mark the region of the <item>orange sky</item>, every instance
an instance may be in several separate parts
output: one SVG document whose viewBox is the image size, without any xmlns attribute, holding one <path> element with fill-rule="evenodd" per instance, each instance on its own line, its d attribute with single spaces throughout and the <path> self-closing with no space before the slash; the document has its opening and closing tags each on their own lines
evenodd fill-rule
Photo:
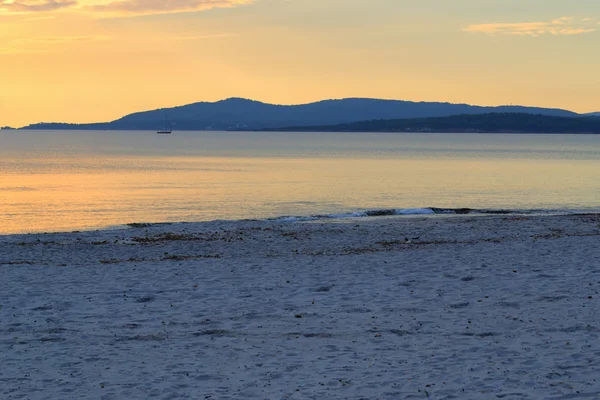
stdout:
<svg viewBox="0 0 600 400">
<path fill-rule="evenodd" d="M 600 111 L 600 54 L 596 49 L 600 39 L 600 2 L 580 0 L 576 16 L 566 0 L 531 0 L 524 5 L 513 0 L 486 0 L 483 8 L 480 0 L 423 0 L 419 2 L 401 0 L 176 0 L 168 2 L 156 0 L 0 0 L 0 125 L 21 126 L 40 121 L 88 122 L 112 120 L 131 112 L 201 101 L 213 101 L 235 96 L 276 103 L 295 104 L 330 98 L 372 97 L 422 101 L 449 101 L 484 105 L 517 104 L 565 108 L 580 112 Z"/>
</svg>

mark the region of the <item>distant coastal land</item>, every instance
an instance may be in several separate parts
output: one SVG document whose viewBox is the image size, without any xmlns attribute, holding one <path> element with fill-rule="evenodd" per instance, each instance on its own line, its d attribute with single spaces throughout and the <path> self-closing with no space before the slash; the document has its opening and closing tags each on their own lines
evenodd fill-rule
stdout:
<svg viewBox="0 0 600 400">
<path fill-rule="evenodd" d="M 366 132 L 427 132 L 502 133 L 591 133 L 596 134 L 600 133 L 600 117 L 562 117 L 517 113 L 490 113 L 478 115 L 459 115 L 446 117 L 384 120 L 374 120 L 328 126 L 298 127 L 285 127 L 285 131 Z"/>
<path fill-rule="evenodd" d="M 166 115 L 175 131 L 222 130 L 286 130 L 305 131 L 323 130 L 344 131 L 440 131 L 511 132 L 600 133 L 600 113 L 580 114 L 562 109 L 519 106 L 503 106 L 489 107 L 461 104 L 356 98 L 322 101 L 299 105 L 277 105 L 239 98 L 230 98 L 215 102 L 201 102 L 181 106 L 134 113 L 110 122 L 76 124 L 63 122 L 45 122 L 28 125 L 18 129 L 55 130 L 155 130 L 163 126 Z"/>
</svg>

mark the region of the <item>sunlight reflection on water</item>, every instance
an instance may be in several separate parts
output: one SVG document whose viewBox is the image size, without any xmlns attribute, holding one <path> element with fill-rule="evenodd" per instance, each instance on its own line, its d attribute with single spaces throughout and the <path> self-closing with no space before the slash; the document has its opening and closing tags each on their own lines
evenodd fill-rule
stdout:
<svg viewBox="0 0 600 400">
<path fill-rule="evenodd" d="M 199 221 L 221 219 L 263 218 L 284 215 L 307 215 L 348 212 L 382 208 L 459 207 L 484 208 L 597 210 L 600 206 L 600 135 L 535 135 L 324 133 L 254 132 L 177 132 L 167 137 L 148 132 L 49 131 L 2 131 L 0 135 L 0 233 L 91 229 L 133 222 Z"/>
</svg>

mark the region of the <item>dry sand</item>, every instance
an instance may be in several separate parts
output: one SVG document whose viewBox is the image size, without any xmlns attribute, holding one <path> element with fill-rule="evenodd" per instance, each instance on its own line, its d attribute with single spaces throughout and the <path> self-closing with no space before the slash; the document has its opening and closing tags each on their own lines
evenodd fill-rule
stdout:
<svg viewBox="0 0 600 400">
<path fill-rule="evenodd" d="M 598 317 L 600 278 L 600 217 L 596 215 L 559 216 L 400 217 L 305 223 L 260 222 L 252 221 L 154 225 L 117 231 L 0 236 L 0 399 L 296 399 L 600 399 L 600 321 Z"/>
</svg>

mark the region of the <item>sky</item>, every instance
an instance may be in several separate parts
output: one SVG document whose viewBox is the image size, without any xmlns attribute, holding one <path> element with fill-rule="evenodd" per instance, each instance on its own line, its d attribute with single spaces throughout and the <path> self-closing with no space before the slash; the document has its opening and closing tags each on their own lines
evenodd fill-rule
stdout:
<svg viewBox="0 0 600 400">
<path fill-rule="evenodd" d="M 132 112 L 240 96 L 275 104 L 298 104 L 333 98 L 364 97 L 422 101 L 438 101 L 484 105 L 516 104 L 563 108 L 579 112 L 600 111 L 600 0 L 150 0 L 0 0 L 0 125 L 20 126 L 37 122 L 97 122 L 113 120 Z"/>
</svg>

